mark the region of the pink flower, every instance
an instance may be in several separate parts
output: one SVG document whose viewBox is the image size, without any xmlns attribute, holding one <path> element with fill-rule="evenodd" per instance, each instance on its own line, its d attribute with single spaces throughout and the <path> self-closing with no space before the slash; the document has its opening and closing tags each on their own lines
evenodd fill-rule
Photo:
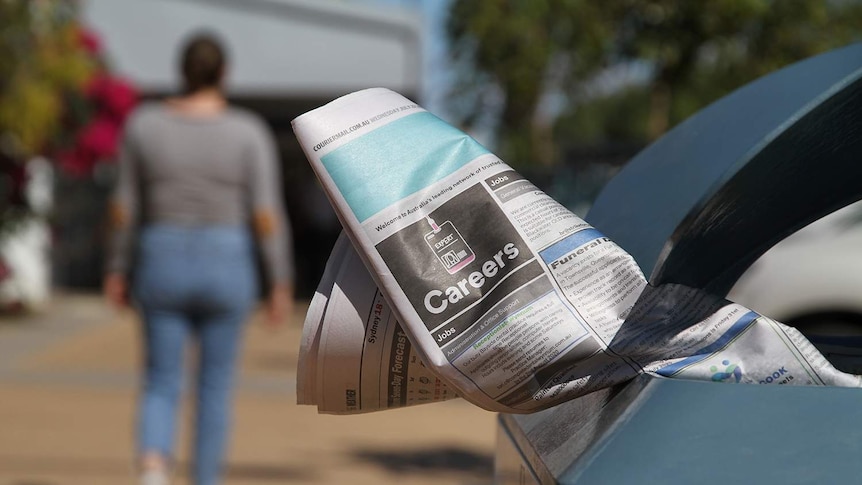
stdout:
<svg viewBox="0 0 862 485">
<path fill-rule="evenodd" d="M 97 105 L 119 121 L 123 121 L 132 110 L 137 102 L 137 93 L 131 84 L 122 79 L 110 76 L 104 73 L 99 73 L 92 78 L 85 90 L 85 95 L 94 100 Z"/>
<path fill-rule="evenodd" d="M 102 116 L 97 116 L 78 133 L 78 148 L 95 160 L 111 158 L 116 155 L 117 143 L 119 137 L 120 127 L 118 123 L 110 117 Z"/>
<path fill-rule="evenodd" d="M 61 152 L 57 155 L 57 161 L 64 172 L 74 176 L 81 177 L 89 175 L 95 162 L 89 159 L 77 146 L 71 149 Z"/>
<path fill-rule="evenodd" d="M 110 116 L 101 115 L 95 118 L 78 132 L 74 146 L 57 154 L 57 161 L 61 168 L 67 173 L 74 176 L 88 176 L 96 164 L 101 161 L 112 161 L 116 155 L 120 131 L 120 124 Z"/>
<path fill-rule="evenodd" d="M 96 33 L 91 30 L 82 27 L 77 30 L 79 43 L 89 54 L 96 55 L 100 53 L 102 45 L 100 37 Z"/>
</svg>

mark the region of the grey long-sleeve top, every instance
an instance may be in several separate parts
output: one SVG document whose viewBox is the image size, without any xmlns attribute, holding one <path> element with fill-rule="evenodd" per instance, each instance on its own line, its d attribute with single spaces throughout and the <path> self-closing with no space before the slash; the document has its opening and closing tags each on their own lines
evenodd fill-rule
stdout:
<svg viewBox="0 0 862 485">
<path fill-rule="evenodd" d="M 138 108 L 126 122 L 119 160 L 119 178 L 112 204 L 113 235 L 106 269 L 111 272 L 127 273 L 132 265 L 135 233 L 139 226 L 154 223 L 168 223 L 182 225 L 238 225 L 256 223 L 258 240 L 267 280 L 270 284 L 293 283 L 293 264 L 290 229 L 283 205 L 280 173 L 274 141 L 264 122 L 252 113 L 232 107 L 217 115 L 197 116 L 176 112 L 163 103 L 147 103 Z"/>
</svg>

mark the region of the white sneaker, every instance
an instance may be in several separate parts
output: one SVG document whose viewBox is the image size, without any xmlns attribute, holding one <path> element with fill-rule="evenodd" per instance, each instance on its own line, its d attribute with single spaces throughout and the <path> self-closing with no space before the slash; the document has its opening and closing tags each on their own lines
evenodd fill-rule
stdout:
<svg viewBox="0 0 862 485">
<path fill-rule="evenodd" d="M 163 470 L 148 470 L 144 471 L 140 477 L 140 485 L 169 485 L 169 481 L 168 474 Z"/>
</svg>

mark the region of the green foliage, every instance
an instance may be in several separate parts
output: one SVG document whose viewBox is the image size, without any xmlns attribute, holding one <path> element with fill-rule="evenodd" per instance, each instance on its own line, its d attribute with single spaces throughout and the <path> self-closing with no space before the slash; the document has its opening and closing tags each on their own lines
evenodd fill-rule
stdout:
<svg viewBox="0 0 862 485">
<path fill-rule="evenodd" d="M 0 147 L 6 155 L 18 159 L 26 159 L 43 152 L 63 128 L 65 97 L 70 92 L 80 91 L 96 67 L 94 60 L 82 45 L 71 2 L 59 0 L 34 2 L 19 0 L 0 0 L 0 87 L 0 136 L 3 142 Z"/>
<path fill-rule="evenodd" d="M 513 160 L 525 159 L 547 136 L 547 125 L 542 122 L 536 109 L 545 93 L 570 82 L 571 78 L 588 74 L 604 57 L 606 39 L 610 37 L 606 22 L 591 22 L 590 19 L 603 16 L 598 3 L 581 0 L 536 0 L 526 1 L 492 0 L 471 1 L 453 2 L 447 27 L 453 48 L 453 59 L 462 76 L 453 94 L 454 106 L 468 126 L 481 120 L 477 118 L 494 105 L 498 105 L 499 133 L 505 151 L 513 155 Z"/>
<path fill-rule="evenodd" d="M 548 147 L 609 141 L 648 142 L 716 99 L 747 82 L 790 63 L 845 44 L 859 37 L 862 23 L 862 0 L 454 0 L 447 26 L 458 76 L 450 101 L 465 125 L 492 122 L 501 143 L 497 150 L 515 164 L 552 163 L 557 154 Z M 606 86 L 609 69 L 634 64 L 648 66 L 646 78 L 634 85 Z"/>
<path fill-rule="evenodd" d="M 609 96 L 600 96 L 578 105 L 577 109 L 564 113 L 557 121 L 555 129 L 555 139 L 562 145 L 596 145 L 607 142 L 622 141 L 638 145 L 643 144 L 647 141 L 645 133 L 646 121 L 649 114 L 649 93 L 643 88 L 627 87 Z"/>
</svg>

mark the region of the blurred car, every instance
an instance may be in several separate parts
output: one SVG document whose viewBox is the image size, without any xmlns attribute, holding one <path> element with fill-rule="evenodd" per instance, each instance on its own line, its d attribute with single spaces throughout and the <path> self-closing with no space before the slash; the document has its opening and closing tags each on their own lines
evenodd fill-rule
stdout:
<svg viewBox="0 0 862 485">
<path fill-rule="evenodd" d="M 810 339 L 836 367 L 846 372 L 862 374 L 862 202 L 852 204 L 809 225 L 777 244 L 752 265 L 729 293 L 728 298 L 760 313 L 797 328 Z"/>
</svg>

